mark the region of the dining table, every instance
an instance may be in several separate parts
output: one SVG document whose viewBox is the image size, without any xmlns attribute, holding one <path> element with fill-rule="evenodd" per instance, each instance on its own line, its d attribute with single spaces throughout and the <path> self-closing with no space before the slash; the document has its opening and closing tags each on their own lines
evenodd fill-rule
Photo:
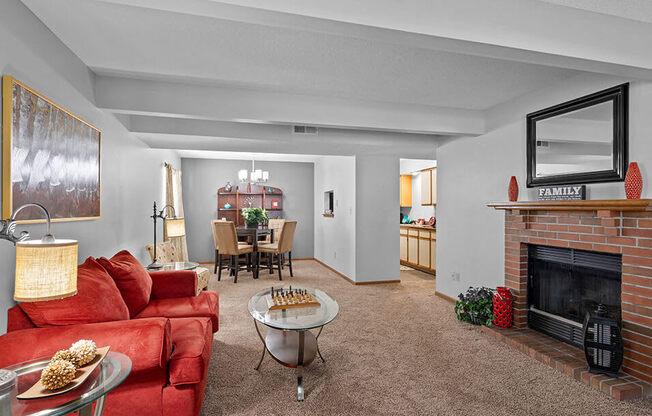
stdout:
<svg viewBox="0 0 652 416">
<path fill-rule="evenodd" d="M 254 279 L 257 279 L 259 274 L 259 260 L 257 252 L 258 250 L 258 244 L 261 237 L 270 236 L 270 242 L 274 242 L 274 229 L 265 227 L 248 228 L 244 226 L 237 226 L 236 231 L 237 237 L 239 240 L 243 238 L 247 240 L 247 243 L 253 245 L 254 259 L 254 266 L 253 275 Z"/>
</svg>

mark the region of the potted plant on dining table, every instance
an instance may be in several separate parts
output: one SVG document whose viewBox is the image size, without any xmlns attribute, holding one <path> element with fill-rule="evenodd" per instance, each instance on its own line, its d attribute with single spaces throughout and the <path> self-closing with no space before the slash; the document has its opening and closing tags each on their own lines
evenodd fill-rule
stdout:
<svg viewBox="0 0 652 416">
<path fill-rule="evenodd" d="M 242 209 L 242 215 L 245 221 L 247 228 L 257 228 L 261 224 L 265 224 L 269 219 L 267 211 L 262 208 L 258 207 L 249 207 Z"/>
</svg>

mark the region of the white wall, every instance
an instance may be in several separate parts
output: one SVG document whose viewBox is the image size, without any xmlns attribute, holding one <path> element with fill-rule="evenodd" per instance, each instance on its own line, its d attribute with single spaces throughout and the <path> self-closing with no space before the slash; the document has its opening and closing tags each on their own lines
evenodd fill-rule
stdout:
<svg viewBox="0 0 652 416">
<path fill-rule="evenodd" d="M 57 223 L 53 224 L 53 234 L 60 238 L 71 238 L 79 240 L 79 261 L 83 262 L 88 256 L 110 256 L 120 249 L 128 249 L 142 261 L 150 263 L 144 245 L 150 242 L 152 232 L 151 213 L 151 203 L 161 198 L 162 178 L 161 171 L 163 162 L 167 161 L 178 166 L 179 160 L 174 152 L 150 149 L 141 142 L 131 136 L 115 117 L 97 109 L 93 102 L 93 75 L 79 59 L 68 49 L 28 10 L 17 0 L 3 1 L 0 17 L 0 74 L 13 76 L 102 130 L 102 184 L 102 218 L 98 220 Z M 13 305 L 13 273 L 16 249 L 9 243 L 0 241 L 0 259 L 4 272 L 0 282 L 0 331 L 4 332 L 6 325 L 6 310 Z M 43 224 L 19 226 L 19 230 L 26 229 L 35 237 L 42 235 L 45 229 Z"/>
<path fill-rule="evenodd" d="M 356 191 L 355 186 L 356 164 L 355 157 L 337 156 L 322 156 L 315 162 L 314 179 L 314 206 L 315 210 L 314 254 L 315 258 L 355 281 L 356 277 L 356 260 L 355 256 L 356 234 Z M 324 217 L 324 195 L 326 191 L 334 191 L 334 217 Z"/>
<path fill-rule="evenodd" d="M 356 160 L 356 266 L 356 282 L 399 280 L 399 257 L 400 253 L 399 236 L 400 195 L 399 182 L 399 156 L 383 156 L 357 155 Z"/>
<path fill-rule="evenodd" d="M 520 193 L 519 200 L 536 200 L 535 189 L 526 189 L 526 141 L 525 114 L 632 80 L 605 76 L 586 74 L 571 79 L 551 88 L 527 95 L 491 109 L 488 113 L 489 133 L 478 137 L 450 141 L 440 146 L 438 152 L 437 258 L 438 262 L 437 289 L 441 293 L 454 297 L 471 285 L 495 286 L 504 283 L 504 213 L 487 207 L 486 202 L 507 200 L 507 187 L 510 176 L 515 175 L 519 183 Z M 649 136 L 652 129 L 652 82 L 633 81 L 630 85 L 629 118 L 629 160 L 639 162 L 644 180 L 643 198 L 649 197 L 652 163 L 652 141 Z M 587 199 L 625 198 L 623 182 L 587 185 Z M 452 273 L 461 273 L 459 282 L 452 279 Z"/>
</svg>

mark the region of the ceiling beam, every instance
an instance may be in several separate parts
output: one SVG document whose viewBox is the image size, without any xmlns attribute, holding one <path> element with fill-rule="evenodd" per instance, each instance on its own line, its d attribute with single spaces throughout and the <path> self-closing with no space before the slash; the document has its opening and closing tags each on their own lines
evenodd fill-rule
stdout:
<svg viewBox="0 0 652 416">
<path fill-rule="evenodd" d="M 413 47 L 571 69 L 641 79 L 652 79 L 652 55 L 640 53 L 648 48 L 647 41 L 652 35 L 652 24 L 531 0 L 494 0 L 490 2 L 479 2 L 475 0 L 413 0 L 409 2 L 397 2 L 393 0 L 373 0 L 353 2 L 346 0 L 336 0 L 328 2 L 283 0 L 271 2 L 267 0 L 188 0 L 181 2 L 174 0 L 98 0 L 105 2 L 236 21 L 358 38 Z"/>
<path fill-rule="evenodd" d="M 344 155 L 348 156 L 361 154 L 394 155 L 409 158 L 434 158 L 442 137 L 434 135 L 319 128 L 317 135 L 303 134 L 293 134 L 289 126 L 263 125 L 206 120 L 196 120 L 130 115 L 128 124 L 130 132 L 153 148 L 185 150 L 274 153 L 314 155 Z"/>
<path fill-rule="evenodd" d="M 419 105 L 411 105 L 349 100 L 306 95 L 271 92 L 215 86 L 103 76 L 97 76 L 95 88 L 96 102 L 99 108 L 122 114 L 149 115 L 182 118 L 270 124 L 302 124 L 337 128 L 432 134 L 461 135 L 478 135 L 484 133 L 484 117 L 482 111 Z"/>
</svg>

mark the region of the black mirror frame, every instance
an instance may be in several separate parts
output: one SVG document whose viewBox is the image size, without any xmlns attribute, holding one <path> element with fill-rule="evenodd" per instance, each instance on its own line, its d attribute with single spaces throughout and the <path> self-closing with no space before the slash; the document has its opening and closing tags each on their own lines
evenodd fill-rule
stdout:
<svg viewBox="0 0 652 416">
<path fill-rule="evenodd" d="M 535 112 L 526 115 L 527 137 L 527 188 L 543 185 L 558 185 L 605 182 L 624 181 L 628 159 L 628 92 L 629 82 L 621 85 L 604 90 Z M 551 176 L 543 178 L 536 178 L 536 122 L 566 113 L 589 107 L 613 100 L 613 168 L 608 170 L 569 174 Z"/>
</svg>

